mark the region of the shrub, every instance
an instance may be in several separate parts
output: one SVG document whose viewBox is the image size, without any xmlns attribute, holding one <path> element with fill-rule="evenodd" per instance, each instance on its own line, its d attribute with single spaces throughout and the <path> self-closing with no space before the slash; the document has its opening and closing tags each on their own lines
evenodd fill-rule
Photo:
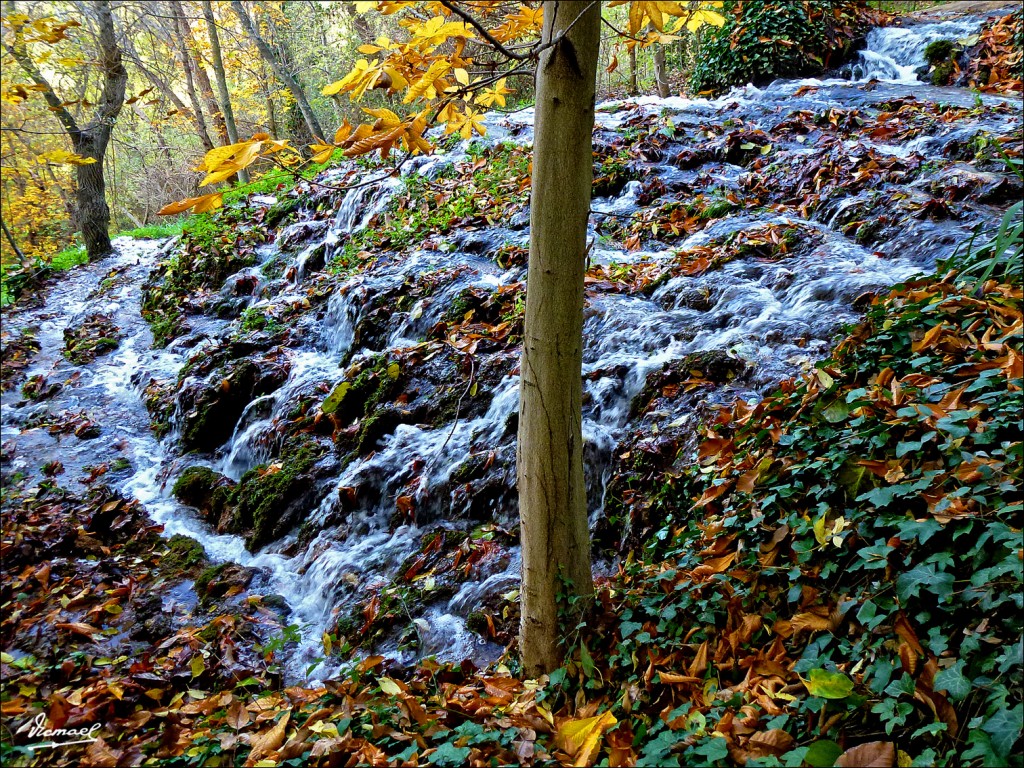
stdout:
<svg viewBox="0 0 1024 768">
<path fill-rule="evenodd" d="M 817 75 L 838 64 L 853 50 L 871 18 L 861 4 L 847 0 L 828 4 L 804 2 L 800 0 L 732 0 L 725 5 L 727 21 L 722 27 L 704 28 L 690 82 L 692 91 L 719 91 L 729 87 L 749 83 L 762 84 L 778 77 L 796 77 Z"/>
</svg>

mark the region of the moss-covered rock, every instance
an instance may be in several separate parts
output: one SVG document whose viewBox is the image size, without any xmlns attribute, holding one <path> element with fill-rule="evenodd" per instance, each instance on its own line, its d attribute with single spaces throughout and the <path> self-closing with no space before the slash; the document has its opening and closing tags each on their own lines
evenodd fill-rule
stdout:
<svg viewBox="0 0 1024 768">
<path fill-rule="evenodd" d="M 229 439 L 246 406 L 255 398 L 273 391 L 287 379 L 288 368 L 269 360 L 255 360 L 246 358 L 229 362 L 205 380 L 195 382 L 181 391 L 179 398 L 179 411 L 181 415 L 181 442 L 186 450 L 211 451 Z"/>
<path fill-rule="evenodd" d="M 64 356 L 73 363 L 81 365 L 89 363 L 97 357 L 108 353 L 119 346 L 120 330 L 108 316 L 94 312 L 76 326 L 65 329 L 64 334 L 65 345 Z"/>
<path fill-rule="evenodd" d="M 174 484 L 172 491 L 175 497 L 183 503 L 198 509 L 204 519 L 222 531 L 228 527 L 233 510 L 232 501 L 235 482 L 205 466 L 194 466 L 185 470 Z"/>
<path fill-rule="evenodd" d="M 207 562 L 205 550 L 199 542 L 189 537 L 178 534 L 171 537 L 167 542 L 167 552 L 161 557 L 160 564 L 161 572 L 167 577 L 174 578 L 184 576 L 199 569 Z"/>
<path fill-rule="evenodd" d="M 647 411 L 658 398 L 673 398 L 685 382 L 700 384 L 704 383 L 718 385 L 730 382 L 746 370 L 747 364 L 743 361 L 728 356 L 724 351 L 711 350 L 688 355 L 680 359 L 666 363 L 662 369 L 648 374 L 643 389 L 631 402 L 630 413 L 632 418 Z"/>
<path fill-rule="evenodd" d="M 288 532 L 301 516 L 313 506 L 317 492 L 313 469 L 328 451 L 314 436 L 301 434 L 286 441 L 276 462 L 269 465 L 259 465 L 245 473 L 231 496 L 234 509 L 230 525 L 234 531 L 245 535 L 247 547 L 253 551 Z"/>
<path fill-rule="evenodd" d="M 941 39 L 930 42 L 925 48 L 924 53 L 925 60 L 933 66 L 950 59 L 957 47 L 956 43 L 952 40 Z"/>
<path fill-rule="evenodd" d="M 234 563 L 223 563 L 205 569 L 196 577 L 194 587 L 202 603 L 225 596 L 230 593 L 235 594 L 245 589 L 250 583 L 255 573 L 253 569 L 244 567 Z"/>
</svg>

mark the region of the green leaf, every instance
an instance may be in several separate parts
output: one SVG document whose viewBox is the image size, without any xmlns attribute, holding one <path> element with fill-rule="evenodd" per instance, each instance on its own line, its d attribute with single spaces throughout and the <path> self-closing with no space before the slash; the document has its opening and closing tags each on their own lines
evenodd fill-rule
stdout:
<svg viewBox="0 0 1024 768">
<path fill-rule="evenodd" d="M 830 740 L 820 740 L 810 744 L 803 760 L 814 768 L 831 768 L 844 750 L 835 742 Z"/>
<path fill-rule="evenodd" d="M 803 682 L 810 695 L 828 699 L 842 699 L 847 697 L 853 692 L 854 684 L 852 680 L 844 674 L 839 672 L 832 672 L 822 669 L 813 669 L 808 672 L 808 679 Z"/>
<path fill-rule="evenodd" d="M 461 766 L 466 764 L 471 751 L 469 747 L 455 747 L 452 743 L 446 742 L 438 747 L 434 752 L 429 755 L 427 759 L 430 764 L 445 766 Z"/>
<path fill-rule="evenodd" d="M 338 409 L 344 400 L 351 386 L 351 382 L 345 381 L 337 385 L 324 401 L 320 409 L 326 414 L 332 414 Z"/>
<path fill-rule="evenodd" d="M 620 632 L 621 636 L 624 640 L 643 628 L 641 623 L 630 621 L 623 621 L 620 626 Z"/>
<path fill-rule="evenodd" d="M 838 398 L 821 411 L 822 416 L 830 423 L 837 423 L 845 420 L 852 411 L 852 407 L 842 399 Z"/>
<path fill-rule="evenodd" d="M 581 643 L 580 648 L 580 657 L 581 663 L 584 673 L 587 678 L 592 678 L 595 670 L 595 665 L 592 657 L 585 643 Z"/>
<path fill-rule="evenodd" d="M 961 701 L 969 694 L 973 683 L 963 674 L 964 660 L 958 660 L 954 665 L 937 673 L 934 679 L 934 690 L 945 690 L 953 701 Z"/>
<path fill-rule="evenodd" d="M 981 727 L 989 736 L 993 749 L 999 756 L 1004 757 L 1008 756 L 1013 746 L 1020 737 L 1024 718 L 1024 704 L 1019 704 L 1011 710 L 999 709 Z"/>
</svg>

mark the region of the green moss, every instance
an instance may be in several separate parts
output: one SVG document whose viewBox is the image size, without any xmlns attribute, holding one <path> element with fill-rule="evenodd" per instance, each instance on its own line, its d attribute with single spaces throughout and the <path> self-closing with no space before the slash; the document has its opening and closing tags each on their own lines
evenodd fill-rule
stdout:
<svg viewBox="0 0 1024 768">
<path fill-rule="evenodd" d="M 925 48 L 924 53 L 925 60 L 931 65 L 935 65 L 948 60 L 953 54 L 957 47 L 954 41 L 943 39 L 930 42 Z"/>
<path fill-rule="evenodd" d="M 489 626 L 487 618 L 487 614 L 481 611 L 475 611 L 470 613 L 466 620 L 466 628 L 479 635 L 486 636 Z"/>
<path fill-rule="evenodd" d="M 226 562 L 218 565 L 209 567 L 203 570 L 196 578 L 194 584 L 195 591 L 200 595 L 201 599 L 206 597 L 211 583 L 217 580 L 227 567 Z"/>
<path fill-rule="evenodd" d="M 195 466 L 186 469 L 176 481 L 172 489 L 173 495 L 179 500 L 188 504 L 205 496 L 216 483 L 218 476 L 212 469 L 204 466 Z"/>
<path fill-rule="evenodd" d="M 948 85 L 955 68 L 953 60 L 949 60 L 935 66 L 931 74 L 931 81 L 933 85 L 940 86 Z"/>
<path fill-rule="evenodd" d="M 279 468 L 275 471 L 268 471 L 267 465 L 258 465 L 244 474 L 231 497 L 231 502 L 235 507 L 231 524 L 237 532 L 247 532 L 247 545 L 253 550 L 272 540 L 278 533 L 277 528 L 281 521 L 281 515 L 285 507 L 307 489 L 307 474 L 324 454 L 324 449 L 316 440 L 308 435 L 300 435 L 287 441 L 281 450 Z"/>
<path fill-rule="evenodd" d="M 63 271 L 88 263 L 88 257 L 84 246 L 73 246 L 54 255 L 50 260 L 49 267 L 56 271 Z"/>
<path fill-rule="evenodd" d="M 177 576 L 194 569 L 206 561 L 206 554 L 201 544 L 192 538 L 179 534 L 171 537 L 167 542 L 168 552 L 161 557 L 160 566 L 167 576 Z"/>
</svg>

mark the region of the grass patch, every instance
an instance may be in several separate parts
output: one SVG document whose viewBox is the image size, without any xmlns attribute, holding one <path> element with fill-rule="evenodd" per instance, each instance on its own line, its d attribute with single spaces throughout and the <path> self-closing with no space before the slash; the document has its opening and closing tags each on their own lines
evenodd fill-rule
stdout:
<svg viewBox="0 0 1024 768">
<path fill-rule="evenodd" d="M 182 233 L 184 225 L 184 219 L 180 219 L 175 221 L 159 224 L 145 226 L 120 232 L 115 237 L 127 236 L 137 239 L 161 239 L 179 235 Z"/>
<path fill-rule="evenodd" d="M 48 265 L 51 270 L 58 271 L 64 271 L 88 263 L 88 257 L 84 246 L 72 246 L 55 254 L 50 260 Z"/>
</svg>

